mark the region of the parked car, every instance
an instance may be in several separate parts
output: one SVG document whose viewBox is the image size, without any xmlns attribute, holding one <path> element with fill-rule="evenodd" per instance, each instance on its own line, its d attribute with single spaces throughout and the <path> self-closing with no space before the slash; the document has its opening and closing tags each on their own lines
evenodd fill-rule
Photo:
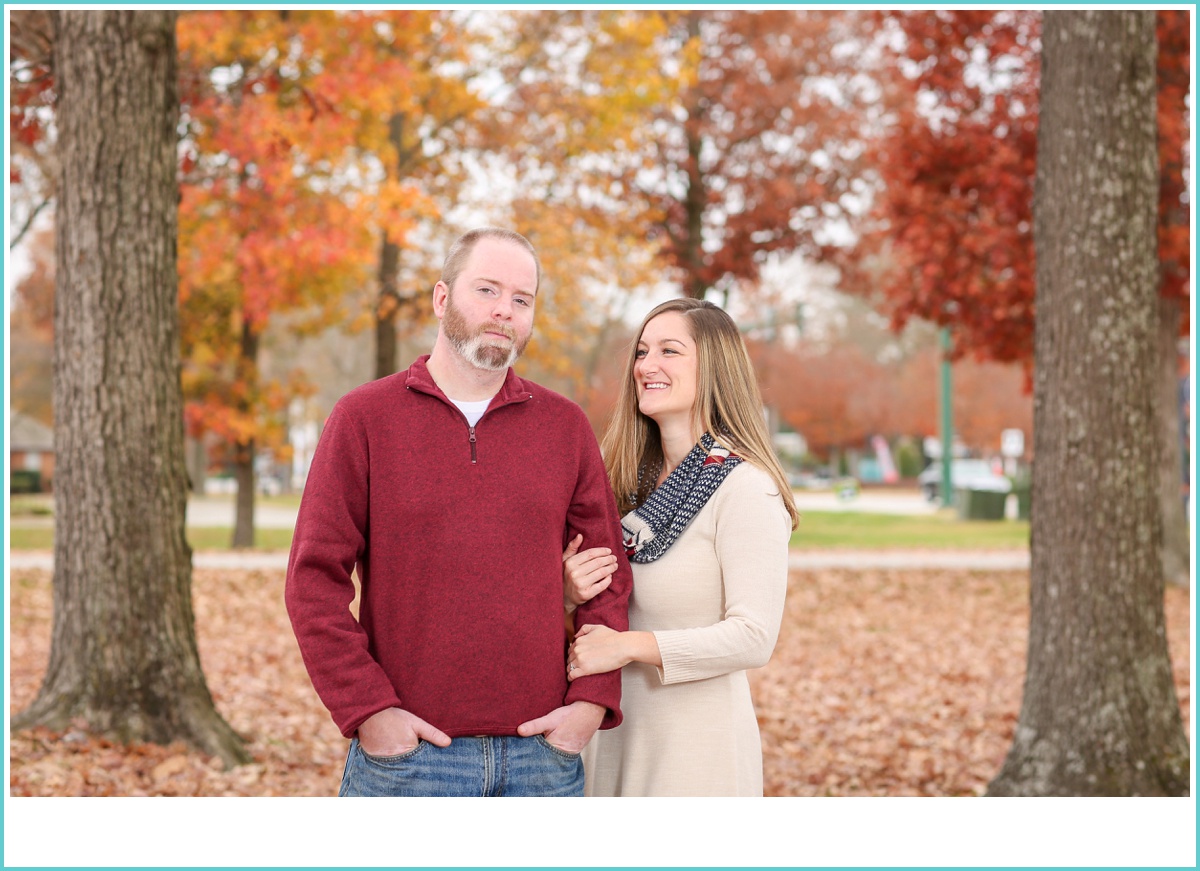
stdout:
<svg viewBox="0 0 1200 871">
<path fill-rule="evenodd" d="M 836 479 L 832 472 L 827 469 L 816 469 L 815 471 L 794 473 L 789 476 L 789 482 L 794 489 L 817 490 L 829 489 L 833 486 Z"/>
<path fill-rule="evenodd" d="M 957 489 L 985 490 L 995 492 L 1010 492 L 1012 488 L 1011 480 L 995 470 L 992 461 L 981 459 L 955 459 L 952 465 L 952 486 Z M 933 461 L 917 478 L 918 484 L 925 498 L 931 502 L 939 500 L 942 477 L 942 469 L 940 461 Z"/>
<path fill-rule="evenodd" d="M 851 476 L 846 476 L 836 480 L 833 484 L 833 489 L 839 500 L 845 501 L 853 499 L 859 495 L 861 490 L 861 486 L 858 480 Z"/>
</svg>

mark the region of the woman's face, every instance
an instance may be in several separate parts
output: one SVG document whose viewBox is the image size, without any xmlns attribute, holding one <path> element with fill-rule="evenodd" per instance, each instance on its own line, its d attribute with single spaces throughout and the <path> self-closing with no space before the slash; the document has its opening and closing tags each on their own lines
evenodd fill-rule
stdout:
<svg viewBox="0 0 1200 871">
<path fill-rule="evenodd" d="M 682 416 L 690 423 L 698 388 L 698 359 L 697 346 L 690 333 L 685 315 L 679 312 L 669 311 L 656 316 L 646 324 L 636 349 L 633 373 L 640 411 L 663 426 L 667 421 Z"/>
</svg>

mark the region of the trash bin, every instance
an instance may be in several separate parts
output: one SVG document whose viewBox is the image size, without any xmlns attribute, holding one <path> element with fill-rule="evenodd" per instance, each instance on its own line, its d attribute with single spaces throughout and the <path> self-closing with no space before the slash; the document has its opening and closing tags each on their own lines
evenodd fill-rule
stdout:
<svg viewBox="0 0 1200 871">
<path fill-rule="evenodd" d="M 1005 505 L 1008 495 L 1008 491 L 969 488 L 955 488 L 954 504 L 959 518 L 966 520 L 1005 520 Z"/>
<path fill-rule="evenodd" d="M 41 472 L 36 470 L 11 470 L 10 477 L 10 493 L 41 493 Z"/>
<path fill-rule="evenodd" d="M 1017 520 L 1030 521 L 1031 491 L 1031 481 L 1028 475 L 1012 477 L 1013 488 L 1012 492 L 1017 496 Z"/>
</svg>

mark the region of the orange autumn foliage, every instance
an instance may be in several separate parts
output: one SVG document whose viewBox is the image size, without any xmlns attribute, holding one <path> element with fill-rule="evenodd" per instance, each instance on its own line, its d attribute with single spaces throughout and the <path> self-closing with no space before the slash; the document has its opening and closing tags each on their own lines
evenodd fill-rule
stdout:
<svg viewBox="0 0 1200 871">
<path fill-rule="evenodd" d="M 383 58 L 358 50 L 379 22 L 362 14 L 242 10 L 192 12 L 181 16 L 178 31 L 186 137 L 182 148 L 179 238 L 186 413 L 192 432 L 212 431 L 231 444 L 281 446 L 286 403 L 310 390 L 302 371 L 268 379 L 259 372 L 258 349 L 271 323 L 300 336 L 347 320 L 346 300 L 368 279 L 381 227 L 403 233 L 413 222 L 406 214 L 421 198 L 413 191 L 386 179 L 372 182 L 372 167 L 357 148 L 383 126 L 378 117 L 392 100 L 406 97 L 411 73 L 401 57 Z"/>
</svg>

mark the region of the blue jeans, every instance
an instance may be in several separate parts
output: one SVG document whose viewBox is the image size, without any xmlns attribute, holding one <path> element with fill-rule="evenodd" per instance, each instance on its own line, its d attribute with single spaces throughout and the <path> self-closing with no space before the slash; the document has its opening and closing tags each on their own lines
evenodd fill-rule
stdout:
<svg viewBox="0 0 1200 871">
<path fill-rule="evenodd" d="M 450 747 L 442 748 L 421 739 L 416 748 L 399 756 L 375 757 L 364 753 L 356 737 L 351 743 L 338 796 L 583 796 L 584 772 L 581 756 L 555 748 L 540 735 L 527 738 L 507 736 L 459 737 L 453 739 Z"/>
</svg>

